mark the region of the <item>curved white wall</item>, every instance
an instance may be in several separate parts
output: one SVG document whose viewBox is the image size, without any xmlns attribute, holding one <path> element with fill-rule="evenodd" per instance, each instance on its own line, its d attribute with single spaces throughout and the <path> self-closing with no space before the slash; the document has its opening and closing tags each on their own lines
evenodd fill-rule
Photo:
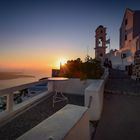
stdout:
<svg viewBox="0 0 140 140">
<path fill-rule="evenodd" d="M 85 106 L 87 106 L 88 108 L 90 97 L 91 95 L 92 99 L 89 109 L 89 112 L 90 120 L 93 121 L 99 120 L 101 115 L 103 105 L 103 101 L 104 85 L 104 80 L 94 80 L 85 90 Z"/>
</svg>

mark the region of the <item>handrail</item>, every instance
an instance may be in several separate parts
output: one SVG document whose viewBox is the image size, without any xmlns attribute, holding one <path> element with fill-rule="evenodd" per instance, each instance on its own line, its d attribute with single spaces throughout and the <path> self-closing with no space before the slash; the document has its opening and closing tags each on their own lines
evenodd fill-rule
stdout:
<svg viewBox="0 0 140 140">
<path fill-rule="evenodd" d="M 13 104 L 14 92 L 17 91 L 29 88 L 30 87 L 38 84 L 42 84 L 48 81 L 49 80 L 43 80 L 39 81 L 26 84 L 24 84 L 17 86 L 12 87 L 0 90 L 0 96 L 7 96 L 6 105 L 6 110 L 9 112 L 13 111 Z"/>
<path fill-rule="evenodd" d="M 42 84 L 48 81 L 49 80 L 41 80 L 43 81 L 39 81 L 30 83 L 24 84 L 17 86 L 12 87 L 0 90 L 0 96 L 2 96 L 12 93 L 12 92 L 24 89 L 28 88 L 37 84 Z"/>
</svg>

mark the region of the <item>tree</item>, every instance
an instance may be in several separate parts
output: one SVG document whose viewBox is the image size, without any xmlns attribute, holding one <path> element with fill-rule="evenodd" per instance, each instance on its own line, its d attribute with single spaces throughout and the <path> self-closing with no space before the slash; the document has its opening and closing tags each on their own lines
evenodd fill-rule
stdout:
<svg viewBox="0 0 140 140">
<path fill-rule="evenodd" d="M 103 72 L 103 69 L 102 69 L 100 61 L 98 61 L 87 55 L 85 59 L 85 62 L 82 62 L 80 58 L 78 58 L 75 60 L 71 60 L 67 61 L 67 63 L 60 69 L 64 69 L 62 70 L 64 71 L 60 70 L 60 76 L 64 76 L 69 78 L 73 78 L 88 79 L 95 79 L 100 78 Z"/>
</svg>

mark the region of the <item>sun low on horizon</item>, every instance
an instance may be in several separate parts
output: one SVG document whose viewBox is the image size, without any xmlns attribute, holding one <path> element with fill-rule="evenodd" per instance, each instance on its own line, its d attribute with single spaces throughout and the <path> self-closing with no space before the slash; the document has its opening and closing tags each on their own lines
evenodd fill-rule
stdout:
<svg viewBox="0 0 140 140">
<path fill-rule="evenodd" d="M 60 65 L 62 65 L 62 66 L 66 64 L 68 60 L 67 58 L 63 57 L 59 58 L 56 62 L 56 63 L 54 67 L 58 69 L 60 68 Z"/>
</svg>

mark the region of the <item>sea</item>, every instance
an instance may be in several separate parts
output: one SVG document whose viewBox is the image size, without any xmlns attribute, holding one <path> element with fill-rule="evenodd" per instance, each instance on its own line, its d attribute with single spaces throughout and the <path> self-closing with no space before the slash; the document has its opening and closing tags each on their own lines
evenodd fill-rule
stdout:
<svg viewBox="0 0 140 140">
<path fill-rule="evenodd" d="M 16 86 L 29 83 L 34 82 L 39 80 L 36 78 L 28 78 L 24 77 L 26 78 L 19 78 L 7 80 L 0 80 L 0 89 L 4 89 Z"/>
<path fill-rule="evenodd" d="M 6 89 L 11 87 L 15 87 L 16 86 L 25 84 L 35 82 L 42 78 L 48 77 L 46 73 L 42 74 L 44 73 L 37 75 L 38 74 L 33 75 L 35 74 L 24 74 L 19 76 L 18 74 L 18 76 L 14 75 L 13 77 L 12 73 L 10 74 L 5 72 L 4 74 L 2 73 L 0 73 L 1 77 L 0 78 L 1 78 L 0 83 L 0 90 Z M 42 84 L 39 84 L 29 87 L 28 90 L 30 94 L 30 96 L 24 96 L 26 95 L 22 96 L 22 95 L 16 97 L 16 94 L 14 97 L 14 102 L 17 104 L 22 102 L 34 96 L 35 96 L 35 95 L 47 90 L 48 89 L 47 84 L 47 82 L 46 82 Z M 1 96 L 0 97 L 0 112 L 1 112 L 6 109 L 5 108 L 6 103 L 5 101 L 5 97 Z M 5 80 L 2 80 L 3 79 Z"/>
<path fill-rule="evenodd" d="M 13 79 L 1 80 L 0 81 L 0 90 L 12 87 L 20 85 L 29 83 L 38 81 L 39 79 L 50 76 L 51 75 L 49 75 L 45 73 L 38 74 L 36 73 L 33 73 L 28 75 L 31 75 L 34 77 L 21 77 Z M 29 74 L 25 74 L 27 75 Z"/>
</svg>

